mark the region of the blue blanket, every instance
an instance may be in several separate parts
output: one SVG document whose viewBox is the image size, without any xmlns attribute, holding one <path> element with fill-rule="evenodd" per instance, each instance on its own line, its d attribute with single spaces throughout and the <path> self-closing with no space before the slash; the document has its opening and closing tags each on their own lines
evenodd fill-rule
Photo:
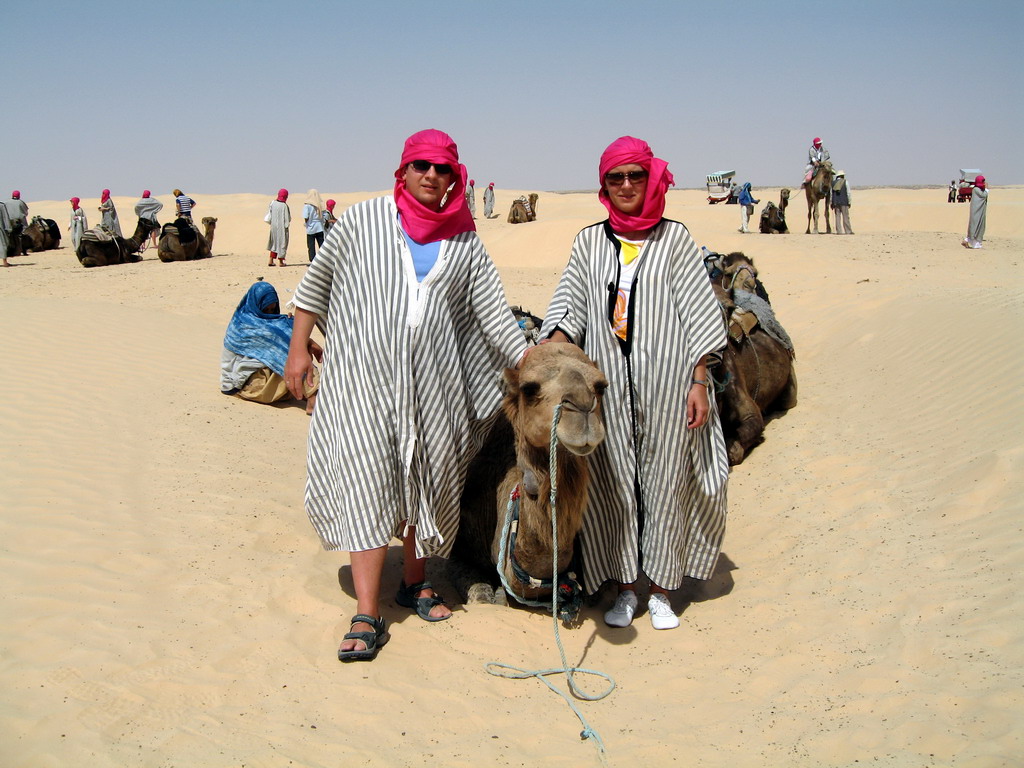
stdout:
<svg viewBox="0 0 1024 768">
<path fill-rule="evenodd" d="M 256 282 L 249 289 L 237 307 L 227 328 L 223 345 L 232 352 L 258 360 L 276 373 L 283 376 L 292 333 L 293 319 L 283 314 L 269 314 L 264 310 L 279 301 L 278 294 L 273 286 L 265 282 Z"/>
</svg>

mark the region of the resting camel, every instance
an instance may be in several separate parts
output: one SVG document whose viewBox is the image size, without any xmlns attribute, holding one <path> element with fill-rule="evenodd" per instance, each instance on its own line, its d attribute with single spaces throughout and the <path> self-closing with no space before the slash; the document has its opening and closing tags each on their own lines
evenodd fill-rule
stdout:
<svg viewBox="0 0 1024 768">
<path fill-rule="evenodd" d="M 511 554 L 500 567 L 509 586 L 520 597 L 532 600 L 550 600 L 553 580 L 559 584 L 560 603 L 566 587 L 578 589 L 566 572 L 574 553 L 574 540 L 581 527 L 587 500 L 589 473 L 587 458 L 605 437 L 600 405 L 608 381 L 583 350 L 569 343 L 549 343 L 533 347 L 518 370 L 505 370 L 506 391 L 501 412 L 484 446 L 469 469 L 461 503 L 460 528 L 449 565 L 453 583 L 465 602 L 507 602 L 496 573 L 505 518 L 512 492 L 517 491 L 518 527 L 514 539 L 505 545 Z M 557 574 L 552 574 L 549 459 L 550 430 L 556 405 L 563 404 L 557 431 Z"/>
<path fill-rule="evenodd" d="M 142 257 L 138 252 L 155 225 L 149 219 L 139 219 L 134 233 L 131 238 L 125 238 L 107 233 L 97 229 L 92 229 L 85 232 L 75 254 L 84 267 L 91 267 L 125 263 L 133 263 L 141 261 Z"/>
<path fill-rule="evenodd" d="M 728 318 L 729 339 L 722 356 L 723 366 L 713 374 L 720 389 L 717 399 L 730 465 L 740 464 L 749 450 L 763 439 L 765 416 L 775 411 L 785 411 L 795 406 L 797 401 L 797 382 L 793 365 L 794 353 L 788 335 L 776 321 L 752 262 L 741 253 L 734 253 L 722 258 L 728 260 L 735 273 L 743 274 L 762 290 L 755 293 L 740 287 L 740 280 L 730 281 L 729 287 L 723 287 L 720 281 L 713 280 L 713 288 Z"/>
<path fill-rule="evenodd" d="M 22 232 L 22 249 L 26 254 L 29 250 L 40 251 L 59 248 L 61 238 L 61 233 L 56 221 L 38 216 L 34 216 L 29 225 Z"/>
<path fill-rule="evenodd" d="M 524 223 L 536 220 L 537 214 L 537 204 L 539 197 L 537 193 L 532 193 L 527 197 L 521 196 L 512 202 L 507 220 L 511 224 Z"/>
<path fill-rule="evenodd" d="M 785 210 L 789 203 L 790 189 L 784 187 L 780 192 L 780 201 L 778 205 L 773 202 L 769 201 L 761 214 L 759 226 L 759 231 L 766 234 L 779 233 L 785 234 L 789 233 L 785 218 Z"/>
<path fill-rule="evenodd" d="M 831 192 L 834 175 L 831 162 L 826 161 L 820 165 L 810 182 L 805 185 L 805 189 L 808 209 L 808 223 L 805 235 L 810 233 L 812 214 L 814 225 L 814 233 L 818 234 L 818 223 L 819 219 L 818 208 L 819 201 L 824 201 L 824 213 L 826 225 L 826 233 L 831 234 L 830 216 L 829 212 L 830 208 Z"/>
<path fill-rule="evenodd" d="M 179 218 L 172 224 L 165 224 L 162 229 L 159 241 L 157 255 L 162 262 L 183 261 L 207 258 L 212 255 L 212 245 L 217 219 L 213 217 L 203 217 L 202 222 L 204 229 L 204 234 L 197 233 L 187 220 Z"/>
</svg>

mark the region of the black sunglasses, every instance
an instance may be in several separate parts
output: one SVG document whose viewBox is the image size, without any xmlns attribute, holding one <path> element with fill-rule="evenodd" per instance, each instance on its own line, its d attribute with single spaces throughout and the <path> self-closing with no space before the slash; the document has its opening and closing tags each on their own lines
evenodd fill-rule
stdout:
<svg viewBox="0 0 1024 768">
<path fill-rule="evenodd" d="M 440 175 L 448 175 L 452 173 L 452 168 L 451 164 L 434 163 L 424 160 L 413 160 L 410 164 L 417 172 L 424 173 L 428 171 L 433 166 L 436 172 Z"/>
<path fill-rule="evenodd" d="M 607 182 L 615 186 L 622 185 L 627 178 L 633 185 L 648 178 L 648 172 L 643 170 L 638 171 L 622 172 L 612 172 L 606 173 L 604 177 Z"/>
</svg>

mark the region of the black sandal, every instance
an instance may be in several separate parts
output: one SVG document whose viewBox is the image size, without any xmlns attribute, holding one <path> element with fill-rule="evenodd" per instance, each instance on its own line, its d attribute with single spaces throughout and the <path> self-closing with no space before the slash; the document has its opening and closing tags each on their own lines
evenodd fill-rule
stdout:
<svg viewBox="0 0 1024 768">
<path fill-rule="evenodd" d="M 430 610 L 435 606 L 444 604 L 443 598 L 436 593 L 429 597 L 418 597 L 419 592 L 425 589 L 432 589 L 431 583 L 427 581 L 407 586 L 403 580 L 396 595 L 396 602 L 401 606 L 414 609 L 420 618 L 429 622 L 439 622 L 451 618 L 451 614 L 443 617 L 435 617 L 430 615 Z"/>
<path fill-rule="evenodd" d="M 358 614 L 352 617 L 350 624 L 361 623 L 366 623 L 373 627 L 373 631 L 350 632 L 344 635 L 344 640 L 355 640 L 360 641 L 367 645 L 365 649 L 338 650 L 338 660 L 345 662 L 362 660 L 371 661 L 375 658 L 381 647 L 391 638 L 386 629 L 386 624 L 383 618 L 374 618 L 364 614 Z"/>
</svg>

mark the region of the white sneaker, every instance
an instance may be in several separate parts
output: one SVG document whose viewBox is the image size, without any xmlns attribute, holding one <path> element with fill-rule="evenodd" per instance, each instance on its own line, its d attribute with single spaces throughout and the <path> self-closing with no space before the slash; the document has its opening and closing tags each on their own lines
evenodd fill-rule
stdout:
<svg viewBox="0 0 1024 768">
<path fill-rule="evenodd" d="M 667 596 L 661 593 L 652 593 L 649 598 L 648 608 L 653 628 L 658 630 L 671 629 L 678 627 L 680 623 L 678 618 L 674 613 L 668 600 Z"/>
<path fill-rule="evenodd" d="M 631 590 L 626 590 L 619 593 L 612 608 L 605 613 L 604 618 L 607 625 L 615 627 L 627 627 L 631 624 L 638 602 L 636 593 Z"/>
</svg>

